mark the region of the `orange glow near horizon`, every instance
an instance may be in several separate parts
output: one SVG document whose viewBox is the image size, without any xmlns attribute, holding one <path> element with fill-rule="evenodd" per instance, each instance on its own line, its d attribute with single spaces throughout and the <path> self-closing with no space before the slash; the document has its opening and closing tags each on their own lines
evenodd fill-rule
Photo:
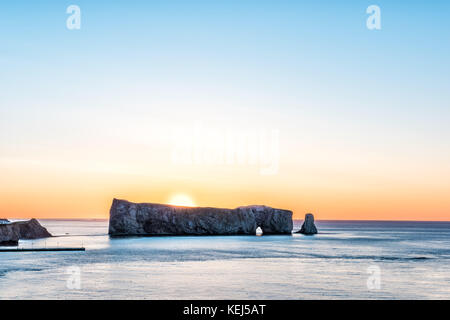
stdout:
<svg viewBox="0 0 450 320">
<path fill-rule="evenodd" d="M 409 171 L 405 166 L 394 175 L 389 173 L 388 168 L 379 169 L 383 174 L 373 171 L 368 173 L 364 169 L 354 168 L 350 171 L 317 169 L 307 164 L 300 170 L 296 164 L 281 161 L 279 173 L 271 176 L 260 175 L 257 169 L 251 167 L 223 166 L 184 166 L 178 167 L 163 161 L 158 164 L 157 169 L 136 166 L 136 170 L 142 174 L 111 168 L 111 170 L 92 170 L 90 166 L 45 165 L 41 163 L 16 163 L 0 161 L 1 181 L 0 188 L 0 218 L 18 218 L 105 219 L 109 217 L 109 211 L 113 197 L 136 202 L 171 203 L 178 205 L 189 205 L 233 208 L 245 205 L 260 204 L 294 211 L 294 219 L 303 219 L 305 213 L 312 212 L 317 220 L 405 220 L 450 221 L 449 179 L 441 179 L 439 171 L 432 167 L 419 179 L 413 168 Z M 173 195 L 185 195 L 177 198 Z"/>
<path fill-rule="evenodd" d="M 82 218 L 100 219 L 109 217 L 109 210 L 113 197 L 136 202 L 170 203 L 176 205 L 195 206 L 210 206 L 226 208 L 233 208 L 244 205 L 261 204 L 292 210 L 294 214 L 294 219 L 303 219 L 305 213 L 310 212 L 314 213 L 317 220 L 413 220 L 446 221 L 450 220 L 450 200 L 442 189 L 429 187 L 425 190 L 419 186 L 410 185 L 401 189 L 391 184 L 389 188 L 372 184 L 363 187 L 355 181 L 355 189 L 348 188 L 343 183 L 341 188 L 334 186 L 330 180 L 327 186 L 316 185 L 305 181 L 305 187 L 282 176 L 266 178 L 253 175 L 254 182 L 249 179 L 240 179 L 236 177 L 225 183 L 217 183 L 203 176 L 193 182 L 188 179 L 180 179 L 169 177 L 166 182 L 151 178 L 138 179 L 134 176 L 111 175 L 103 173 L 95 174 L 32 172 L 15 172 L 9 169 L 3 177 L 3 181 L 8 181 L 0 186 L 0 218 L 61 218 L 65 219 Z M 262 183 L 267 178 L 269 183 Z M 235 189 L 234 184 L 241 186 Z M 21 178 L 22 174 L 26 179 Z"/>
</svg>

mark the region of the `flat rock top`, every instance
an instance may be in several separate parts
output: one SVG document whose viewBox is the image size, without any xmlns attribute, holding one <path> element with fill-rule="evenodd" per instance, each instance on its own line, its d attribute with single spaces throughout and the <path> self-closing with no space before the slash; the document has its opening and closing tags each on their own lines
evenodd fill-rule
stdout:
<svg viewBox="0 0 450 320">
<path fill-rule="evenodd" d="M 241 206 L 234 208 L 207 207 L 197 206 L 192 207 L 190 206 L 181 206 L 168 204 L 152 203 L 142 202 L 144 203 L 136 203 L 121 199 L 116 199 L 116 197 L 113 201 L 113 205 L 121 204 L 134 205 L 149 207 L 162 208 L 166 207 L 169 208 L 173 208 L 177 210 L 191 210 L 195 211 L 196 209 L 203 210 L 208 209 L 215 210 L 228 211 L 233 211 L 239 209 L 251 209 L 256 211 L 275 210 L 285 211 L 290 212 L 290 210 L 274 208 L 269 206 L 261 205 L 251 205 Z"/>
</svg>

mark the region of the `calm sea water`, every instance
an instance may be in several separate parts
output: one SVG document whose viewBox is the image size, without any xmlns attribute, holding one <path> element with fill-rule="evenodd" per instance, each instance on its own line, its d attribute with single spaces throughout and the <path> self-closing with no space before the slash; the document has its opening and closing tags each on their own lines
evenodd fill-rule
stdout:
<svg viewBox="0 0 450 320">
<path fill-rule="evenodd" d="M 450 299 L 450 223 L 426 222 L 395 222 L 317 221 L 320 235 L 312 236 L 295 235 L 289 236 L 232 236 L 192 237 L 109 238 L 107 234 L 108 221 L 71 221 L 41 220 L 42 224 L 57 237 L 45 240 L 21 241 L 19 246 L 26 247 L 86 246 L 86 252 L 52 252 L 0 253 L 0 299 L 423 299 Z M 367 280 L 379 279 L 379 288 L 371 281 Z M 299 222 L 295 222 L 295 229 L 300 227 Z"/>
</svg>

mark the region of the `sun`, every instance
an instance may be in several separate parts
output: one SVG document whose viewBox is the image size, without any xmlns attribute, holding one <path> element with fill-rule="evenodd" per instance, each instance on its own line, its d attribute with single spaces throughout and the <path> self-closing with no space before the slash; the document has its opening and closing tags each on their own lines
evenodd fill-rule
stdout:
<svg viewBox="0 0 450 320">
<path fill-rule="evenodd" d="M 191 207 L 195 207 L 196 205 L 192 199 L 188 196 L 184 194 L 176 194 L 171 197 L 168 203 L 168 204 L 178 206 Z"/>
</svg>

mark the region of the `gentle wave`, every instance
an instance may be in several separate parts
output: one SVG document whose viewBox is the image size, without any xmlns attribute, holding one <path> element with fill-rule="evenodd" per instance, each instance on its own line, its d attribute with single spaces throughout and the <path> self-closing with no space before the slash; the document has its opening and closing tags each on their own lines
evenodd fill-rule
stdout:
<svg viewBox="0 0 450 320">
<path fill-rule="evenodd" d="M 14 268 L 0 269 L 0 277 L 4 276 L 8 273 L 15 272 L 30 272 L 41 271 L 44 269 L 40 268 L 32 268 L 30 267 L 22 268 L 18 267 L 20 268 Z"/>
</svg>

